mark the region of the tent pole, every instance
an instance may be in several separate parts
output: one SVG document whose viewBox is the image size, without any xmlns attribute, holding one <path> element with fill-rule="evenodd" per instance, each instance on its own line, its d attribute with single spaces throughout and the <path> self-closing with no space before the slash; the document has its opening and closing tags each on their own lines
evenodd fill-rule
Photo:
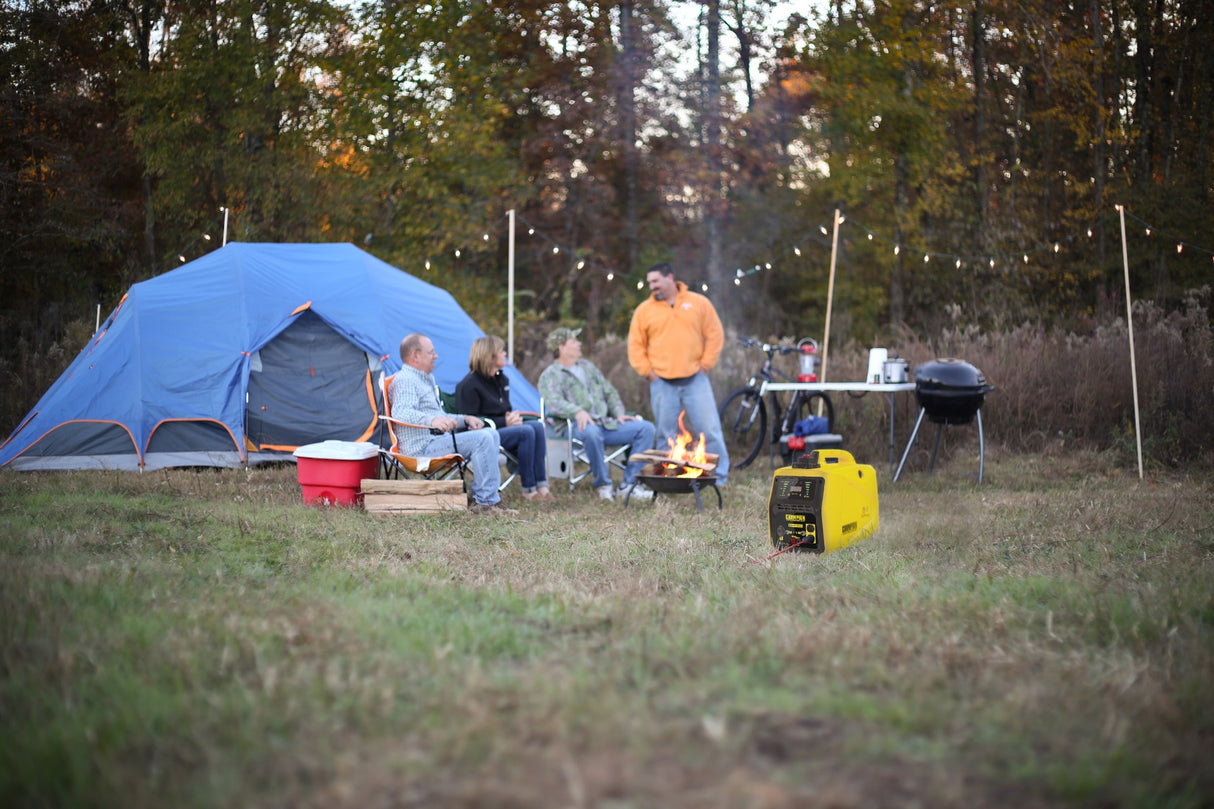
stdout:
<svg viewBox="0 0 1214 809">
<path fill-rule="evenodd" d="M 514 359 L 514 295 L 515 273 L 515 209 L 510 209 L 508 213 L 509 227 L 508 240 L 508 356 L 512 363 Z"/>
<path fill-rule="evenodd" d="M 228 225 L 229 209 L 225 206 L 220 208 L 224 215 L 223 233 L 221 246 L 226 246 L 228 231 Z"/>
</svg>

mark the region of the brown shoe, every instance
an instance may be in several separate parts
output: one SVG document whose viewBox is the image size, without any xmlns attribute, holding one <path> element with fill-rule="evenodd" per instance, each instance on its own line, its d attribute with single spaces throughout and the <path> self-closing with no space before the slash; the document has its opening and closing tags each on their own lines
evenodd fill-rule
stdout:
<svg viewBox="0 0 1214 809">
<path fill-rule="evenodd" d="M 517 514 L 518 510 L 508 507 L 500 499 L 497 503 L 491 504 L 487 504 L 475 503 L 468 508 L 469 512 L 474 514 L 501 515 L 503 516 Z"/>
<path fill-rule="evenodd" d="M 536 500 L 540 502 L 549 503 L 555 502 L 556 500 L 550 490 L 545 490 L 541 492 L 537 492 Z"/>
</svg>

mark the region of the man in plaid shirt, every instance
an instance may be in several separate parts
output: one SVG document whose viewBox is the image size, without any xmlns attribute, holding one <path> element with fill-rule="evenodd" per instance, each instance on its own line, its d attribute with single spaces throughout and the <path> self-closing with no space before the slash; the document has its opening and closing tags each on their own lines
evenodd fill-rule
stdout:
<svg viewBox="0 0 1214 809">
<path fill-rule="evenodd" d="M 448 414 L 442 409 L 437 384 L 432 374 L 438 357 L 430 338 L 417 333 L 406 336 L 401 342 L 400 353 L 404 367 L 394 377 L 388 392 L 393 419 L 413 424 L 428 425 L 428 428 L 396 426 L 395 430 L 401 450 L 414 457 L 429 457 L 450 454 L 454 432 L 454 449 L 467 459 L 473 478 L 471 489 L 474 502 L 469 509 L 475 513 L 512 514 L 518 512 L 502 504 L 498 490 L 501 481 L 499 463 L 500 440 L 496 430 L 488 429 L 482 420 L 474 416 Z"/>
</svg>

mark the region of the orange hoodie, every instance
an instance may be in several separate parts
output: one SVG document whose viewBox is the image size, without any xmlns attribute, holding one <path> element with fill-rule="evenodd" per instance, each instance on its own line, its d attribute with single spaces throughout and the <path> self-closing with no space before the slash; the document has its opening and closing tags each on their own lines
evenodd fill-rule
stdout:
<svg viewBox="0 0 1214 809">
<path fill-rule="evenodd" d="M 724 332 L 719 318 L 711 302 L 705 296 L 689 291 L 685 283 L 678 281 L 674 305 L 655 299 L 652 295 L 638 306 L 631 321 L 628 344 L 629 363 L 642 376 L 647 378 L 651 370 L 664 379 L 679 379 L 692 376 L 698 372 L 711 370 L 717 362 L 724 343 Z"/>
</svg>

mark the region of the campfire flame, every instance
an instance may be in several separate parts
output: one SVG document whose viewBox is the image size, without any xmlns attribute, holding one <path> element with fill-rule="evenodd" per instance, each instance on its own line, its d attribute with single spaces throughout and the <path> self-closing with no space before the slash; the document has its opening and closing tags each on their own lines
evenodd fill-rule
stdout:
<svg viewBox="0 0 1214 809">
<path fill-rule="evenodd" d="M 669 456 L 671 461 L 680 464 L 688 461 L 700 464 L 707 464 L 704 433 L 700 433 L 698 442 L 693 451 L 688 452 L 688 446 L 692 443 L 693 437 L 684 425 L 685 411 L 681 411 L 678 420 L 680 432 L 676 439 L 667 438 L 670 449 Z M 704 475 L 704 470 L 693 467 L 688 467 L 680 474 L 675 477 L 698 477 Z"/>
</svg>

